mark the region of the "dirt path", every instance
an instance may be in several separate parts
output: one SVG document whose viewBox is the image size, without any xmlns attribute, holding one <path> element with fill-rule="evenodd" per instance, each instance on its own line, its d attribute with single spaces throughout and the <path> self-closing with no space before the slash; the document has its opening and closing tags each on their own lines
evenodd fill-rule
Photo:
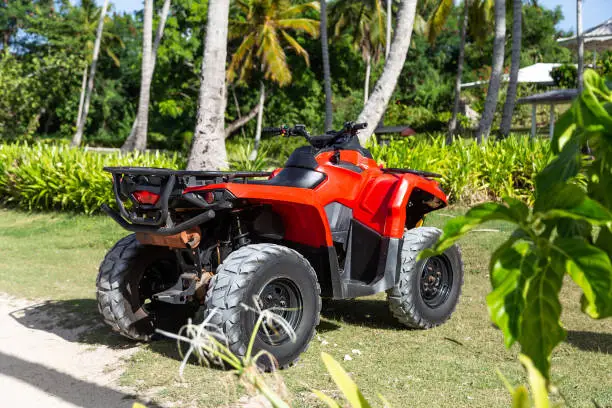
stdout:
<svg viewBox="0 0 612 408">
<path fill-rule="evenodd" d="M 70 314 L 54 314 L 54 302 L 46 302 L 40 303 L 16 299 L 0 293 L 0 407 L 36 407 L 57 408 L 79 407 L 90 408 L 131 407 L 135 400 L 144 403 L 149 407 L 155 406 L 147 401 L 140 400 L 125 389 L 117 386 L 117 380 L 122 370 L 122 361 L 137 350 L 134 346 L 113 348 L 108 346 L 92 345 L 78 342 L 84 332 L 97 324 L 90 321 L 86 324 L 76 316 L 70 329 Z"/>
</svg>

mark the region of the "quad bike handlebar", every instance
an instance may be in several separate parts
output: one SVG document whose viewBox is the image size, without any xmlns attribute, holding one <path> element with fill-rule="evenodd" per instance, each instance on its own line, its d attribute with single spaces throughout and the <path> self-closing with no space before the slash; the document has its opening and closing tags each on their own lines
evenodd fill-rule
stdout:
<svg viewBox="0 0 612 408">
<path fill-rule="evenodd" d="M 358 131 L 367 128 L 367 123 L 344 122 L 345 123 L 342 129 L 337 131 L 329 131 L 322 135 L 318 136 L 311 136 L 307 130 L 305 125 L 301 124 L 296 124 L 292 129 L 286 125 L 279 127 L 269 127 L 263 128 L 262 132 L 268 134 L 286 136 L 302 136 L 313 146 L 317 148 L 323 148 L 334 144 L 338 142 L 342 139 L 351 138 L 357 135 Z"/>
</svg>

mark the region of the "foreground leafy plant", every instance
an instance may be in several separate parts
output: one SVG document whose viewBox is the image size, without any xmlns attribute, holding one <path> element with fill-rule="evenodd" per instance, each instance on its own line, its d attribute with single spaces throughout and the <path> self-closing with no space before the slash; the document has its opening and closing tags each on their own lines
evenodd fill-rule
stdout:
<svg viewBox="0 0 612 408">
<path fill-rule="evenodd" d="M 167 337 L 177 340 L 177 345 L 183 359 L 179 369 L 179 373 L 181 377 L 191 355 L 195 355 L 199 363 L 207 365 L 211 363 L 230 367 L 240 382 L 247 390 L 260 392 L 275 408 L 290 408 L 280 392 L 274 389 L 284 389 L 284 384 L 279 377 L 276 382 L 277 387 L 272 386 L 266 379 L 263 372 L 258 364 L 258 360 L 264 355 L 272 361 L 276 361 L 271 354 L 263 350 L 253 354 L 254 341 L 261 327 L 267 334 L 265 322 L 273 322 L 287 333 L 292 341 L 295 341 L 295 333 L 287 321 L 271 309 L 261 310 L 255 310 L 243 304 L 243 307 L 258 312 L 258 318 L 256 322 L 244 357 L 237 356 L 227 347 L 227 342 L 219 328 L 211 324 L 210 320 L 216 311 L 212 311 L 202 323 L 195 325 L 190 321 L 176 334 L 157 329 L 157 332 Z M 181 343 L 190 344 L 187 353 L 182 353 Z"/>
<path fill-rule="evenodd" d="M 328 372 L 350 405 L 351 408 L 371 408 L 370 404 L 365 398 L 358 386 L 350 377 L 346 371 L 342 367 L 332 356 L 322 351 L 321 356 Z M 339 408 L 343 406 L 339 403 L 320 391 L 314 389 L 313 391 L 317 397 L 331 408 Z M 390 404 L 388 402 L 383 396 L 379 394 L 379 397 L 383 403 L 385 408 L 390 408 Z"/>
<path fill-rule="evenodd" d="M 559 294 L 566 272 L 583 291 L 582 310 L 594 319 L 612 316 L 612 90 L 594 71 L 587 71 L 584 78 L 585 88 L 583 93 L 559 120 L 552 144 L 556 157 L 536 176 L 536 198 L 532 209 L 517 199 L 505 198 L 502 203 L 486 203 L 474 207 L 463 216 L 455 218 L 446 224 L 442 238 L 434 249 L 422 252 L 421 257 L 441 253 L 473 228 L 487 221 L 500 220 L 512 223 L 517 227 L 511 237 L 493 253 L 489 266 L 493 291 L 486 297 L 491 319 L 502 330 L 507 348 L 518 340 L 523 354 L 528 357 L 546 380 L 550 380 L 550 361 L 553 350 L 565 338 L 566 333 L 560 322 L 561 308 Z M 594 158 L 581 158 L 581 147 L 587 143 L 593 148 Z"/>
</svg>

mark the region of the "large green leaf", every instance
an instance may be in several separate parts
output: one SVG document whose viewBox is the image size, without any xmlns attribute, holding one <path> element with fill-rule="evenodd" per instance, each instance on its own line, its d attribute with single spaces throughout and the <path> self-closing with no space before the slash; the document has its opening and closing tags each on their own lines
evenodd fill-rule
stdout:
<svg viewBox="0 0 612 408">
<path fill-rule="evenodd" d="M 568 218 L 588 221 L 592 223 L 606 223 L 612 221 L 612 214 L 604 207 L 596 201 L 588 197 L 585 191 L 577 185 L 573 184 L 560 184 L 553 187 L 544 194 L 536 199 L 534 206 L 534 212 L 544 212 L 540 215 L 543 219 L 564 218 Z"/>
<path fill-rule="evenodd" d="M 559 273 L 567 272 L 581 288 L 584 295 L 582 303 L 583 311 L 593 318 L 602 318 L 612 316 L 612 264 L 606 252 L 579 238 L 558 238 L 553 242 L 554 255 L 560 258 L 553 264 L 563 269 Z"/>
<path fill-rule="evenodd" d="M 489 202 L 478 205 L 469 210 L 464 216 L 460 216 L 450 220 L 446 223 L 442 237 L 434 249 L 421 252 L 420 259 L 441 253 L 450 247 L 461 237 L 477 226 L 488 221 L 499 220 L 506 221 L 518 224 L 524 221 L 528 213 L 524 212 L 526 207 L 523 203 L 517 204 L 513 201 L 510 205 Z"/>
<path fill-rule="evenodd" d="M 527 281 L 534 273 L 534 264 L 537 258 L 530 250 L 530 244 L 526 242 L 519 242 L 511 246 L 503 245 L 492 255 L 490 271 L 493 290 L 487 297 L 487 303 L 491 320 L 503 331 L 506 348 L 511 346 L 515 342 L 519 335 L 521 317 L 525 303 L 525 290 Z"/>
<path fill-rule="evenodd" d="M 599 232 L 595 245 L 599 248 L 606 252 L 610 260 L 612 261 L 612 230 L 610 226 L 602 226 Z"/>
<path fill-rule="evenodd" d="M 563 273 L 547 264 L 541 265 L 538 260 L 536 273 L 530 281 L 527 289 L 518 340 L 521 345 L 522 352 L 532 360 L 535 366 L 545 378 L 549 380 L 550 360 L 553 349 L 565 338 L 566 333 L 560 323 L 561 307 L 558 296 L 563 280 Z"/>
<path fill-rule="evenodd" d="M 551 148 L 555 154 L 559 154 L 562 150 L 566 143 L 570 140 L 577 128 L 576 121 L 574 117 L 574 110 L 571 108 L 562 115 L 559 118 L 555 123 L 555 128 L 553 138 L 551 142 Z"/>
<path fill-rule="evenodd" d="M 581 141 L 574 137 L 565 144 L 560 154 L 547 165 L 536 177 L 536 195 L 537 199 L 545 201 L 552 198 L 548 193 L 557 186 L 575 177 L 578 173 L 580 169 L 580 145 Z"/>
</svg>

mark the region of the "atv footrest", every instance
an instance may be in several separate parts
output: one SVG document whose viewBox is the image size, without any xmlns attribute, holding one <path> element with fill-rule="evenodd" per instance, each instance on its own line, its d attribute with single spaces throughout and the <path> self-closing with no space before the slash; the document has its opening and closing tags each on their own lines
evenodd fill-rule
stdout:
<svg viewBox="0 0 612 408">
<path fill-rule="evenodd" d="M 173 304 L 184 304 L 191 300 L 195 294 L 197 281 L 197 276 L 193 273 L 182 273 L 176 284 L 172 287 L 166 290 L 153 295 L 153 299 L 162 302 Z"/>
</svg>

